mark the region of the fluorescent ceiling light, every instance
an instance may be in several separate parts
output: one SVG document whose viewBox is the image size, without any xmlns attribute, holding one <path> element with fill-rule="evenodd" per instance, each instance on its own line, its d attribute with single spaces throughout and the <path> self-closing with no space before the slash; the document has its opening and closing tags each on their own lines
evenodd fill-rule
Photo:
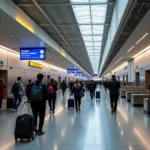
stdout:
<svg viewBox="0 0 150 150">
<path fill-rule="evenodd" d="M 136 43 L 136 45 L 145 38 L 148 34 L 147 32 L 145 35 L 140 38 L 142 39 L 139 39 Z"/>
<path fill-rule="evenodd" d="M 150 46 L 147 47 L 132 57 L 133 58 L 135 58 L 148 50 L 150 50 Z"/>
<path fill-rule="evenodd" d="M 130 52 L 135 46 L 133 46 L 126 52 Z"/>
</svg>

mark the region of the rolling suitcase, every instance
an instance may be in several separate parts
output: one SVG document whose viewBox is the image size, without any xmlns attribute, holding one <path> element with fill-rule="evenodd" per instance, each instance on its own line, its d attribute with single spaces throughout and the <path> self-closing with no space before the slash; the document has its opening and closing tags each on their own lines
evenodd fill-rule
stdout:
<svg viewBox="0 0 150 150">
<path fill-rule="evenodd" d="M 100 99 L 100 91 L 96 91 L 96 99 Z"/>
<path fill-rule="evenodd" d="M 23 114 L 23 115 L 18 116 L 16 121 L 15 134 L 14 132 L 16 143 L 17 141 L 17 139 L 20 138 L 21 140 L 26 139 L 27 139 L 29 143 L 31 138 L 33 141 L 34 139 L 34 135 L 33 137 L 34 131 L 33 132 L 34 128 L 34 117 L 31 115 L 27 114 Z"/>
<path fill-rule="evenodd" d="M 9 109 L 13 109 L 14 107 L 14 100 L 13 95 L 9 95 L 8 99 L 7 97 L 6 107 Z"/>
<path fill-rule="evenodd" d="M 69 98 L 68 101 L 68 108 L 72 107 L 73 109 L 74 107 L 74 99 L 73 98 Z"/>
</svg>

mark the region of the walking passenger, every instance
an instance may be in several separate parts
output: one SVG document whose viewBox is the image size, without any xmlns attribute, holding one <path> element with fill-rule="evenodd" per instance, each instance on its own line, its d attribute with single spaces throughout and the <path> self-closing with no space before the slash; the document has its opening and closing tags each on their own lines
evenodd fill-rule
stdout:
<svg viewBox="0 0 150 150">
<path fill-rule="evenodd" d="M 73 90 L 71 94 L 72 96 L 74 92 L 75 104 L 76 108 L 76 112 L 80 111 L 81 101 L 81 94 L 82 90 L 83 90 L 81 85 L 79 81 L 77 80 L 76 79 L 74 86 L 73 85 Z"/>
<path fill-rule="evenodd" d="M 51 79 L 49 84 L 48 85 L 48 99 L 50 110 L 50 112 L 55 113 L 55 106 L 57 95 L 56 91 L 59 90 L 57 88 L 57 84 L 56 86 L 54 79 Z"/>
<path fill-rule="evenodd" d="M 67 87 L 66 83 L 63 79 L 63 82 L 61 84 L 62 93 L 64 96 L 65 91 Z"/>
<path fill-rule="evenodd" d="M 18 77 L 17 80 L 13 85 L 12 90 L 12 94 L 13 92 L 15 102 L 14 103 L 14 111 L 17 111 L 19 106 L 20 106 L 20 105 L 22 101 L 22 96 L 26 95 L 25 94 L 25 90 L 22 82 L 21 81 L 21 77 Z"/>
<path fill-rule="evenodd" d="M 28 99 L 28 103 L 27 101 L 28 105 L 30 102 L 30 97 L 31 89 L 33 85 L 32 81 L 33 80 L 29 79 L 27 86 L 26 84 L 26 88 L 25 92 L 26 90 L 26 95 Z"/>
<path fill-rule="evenodd" d="M 88 86 L 89 92 L 90 90 L 90 95 L 91 99 L 93 99 L 95 94 L 94 91 L 95 93 L 95 86 L 93 81 L 91 79 L 91 81 Z"/>
<path fill-rule="evenodd" d="M 43 135 L 45 132 L 42 130 L 43 128 L 45 115 L 46 107 L 47 92 L 47 87 L 45 83 L 43 83 L 43 81 L 44 75 L 40 73 L 40 74 L 37 75 L 37 79 L 33 85 L 31 89 L 30 99 L 31 107 L 33 113 L 34 119 L 34 131 L 39 135 Z M 37 121 L 39 115 L 39 125 L 37 129 Z"/>
<path fill-rule="evenodd" d="M 0 81 L 0 108 L 2 108 L 2 101 L 5 95 L 5 91 L 6 85 L 3 78 L 1 78 Z"/>
<path fill-rule="evenodd" d="M 116 112 L 117 108 L 117 104 L 119 96 L 120 82 L 116 80 L 116 76 L 114 75 L 112 75 L 112 79 L 108 84 L 108 88 L 110 92 L 110 98 L 111 110 L 112 114 L 114 112 Z"/>
</svg>

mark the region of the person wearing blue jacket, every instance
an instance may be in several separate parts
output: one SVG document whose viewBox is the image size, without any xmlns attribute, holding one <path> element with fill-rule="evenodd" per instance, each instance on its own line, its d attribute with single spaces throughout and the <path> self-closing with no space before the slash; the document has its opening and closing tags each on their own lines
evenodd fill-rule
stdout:
<svg viewBox="0 0 150 150">
<path fill-rule="evenodd" d="M 77 80 L 76 80 L 74 85 L 73 88 L 71 96 L 72 95 L 74 94 L 75 101 L 76 111 L 76 112 L 80 111 L 81 101 L 81 93 L 83 89 L 79 81 Z"/>
</svg>

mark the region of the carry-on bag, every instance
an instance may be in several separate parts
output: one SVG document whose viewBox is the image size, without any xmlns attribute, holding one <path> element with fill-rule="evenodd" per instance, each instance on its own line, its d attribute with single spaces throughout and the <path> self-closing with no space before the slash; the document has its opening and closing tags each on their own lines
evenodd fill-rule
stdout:
<svg viewBox="0 0 150 150">
<path fill-rule="evenodd" d="M 73 98 L 69 98 L 68 101 L 68 108 L 72 107 L 73 109 L 74 107 L 74 99 Z"/>
<path fill-rule="evenodd" d="M 96 91 L 96 99 L 100 99 L 100 91 Z"/>
<path fill-rule="evenodd" d="M 17 141 L 17 139 L 20 138 L 21 140 L 26 139 L 27 139 L 29 143 L 31 139 L 34 140 L 34 117 L 32 115 L 26 114 L 22 114 L 24 115 L 19 115 L 17 118 L 16 122 L 15 133 L 14 132 L 16 143 Z M 24 105 L 24 110 L 25 108 L 25 103 Z"/>
<path fill-rule="evenodd" d="M 6 108 L 10 109 L 14 109 L 14 99 L 13 95 L 9 95 L 7 99 L 6 106 Z"/>
</svg>

